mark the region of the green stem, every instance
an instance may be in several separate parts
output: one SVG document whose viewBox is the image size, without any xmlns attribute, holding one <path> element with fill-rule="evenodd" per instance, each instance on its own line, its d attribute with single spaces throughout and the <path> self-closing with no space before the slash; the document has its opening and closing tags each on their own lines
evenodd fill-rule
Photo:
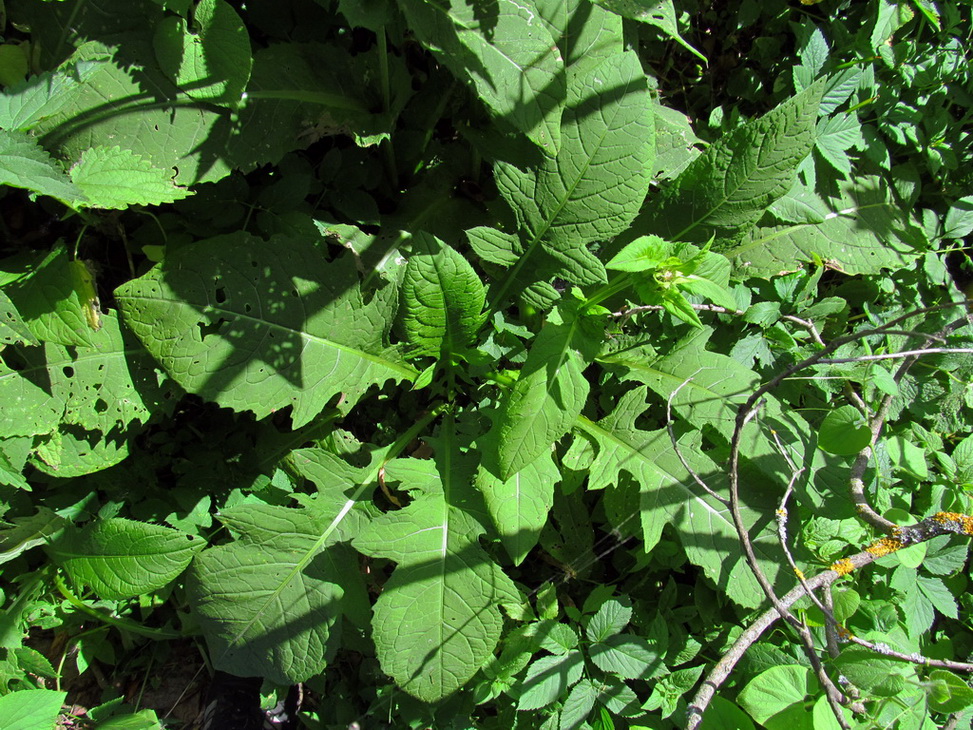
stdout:
<svg viewBox="0 0 973 730">
<path fill-rule="evenodd" d="M 391 94 L 386 33 L 384 25 L 378 29 L 377 36 L 380 77 L 380 82 L 383 99 L 383 110 L 388 118 L 390 128 L 392 122 L 390 113 L 391 107 Z M 382 140 L 381 145 L 384 156 L 387 173 L 393 189 L 398 190 L 398 175 L 392 138 L 390 136 Z"/>
</svg>

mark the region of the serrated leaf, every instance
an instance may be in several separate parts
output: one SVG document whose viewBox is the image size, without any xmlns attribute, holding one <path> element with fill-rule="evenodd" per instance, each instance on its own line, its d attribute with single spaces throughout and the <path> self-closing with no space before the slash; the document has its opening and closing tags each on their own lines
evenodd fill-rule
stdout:
<svg viewBox="0 0 973 730">
<path fill-rule="evenodd" d="M 726 506 L 701 491 L 674 452 L 667 432 L 663 429 L 647 432 L 634 427 L 635 421 L 646 408 L 644 388 L 639 388 L 623 395 L 612 414 L 595 423 L 579 416 L 578 427 L 590 435 L 599 447 L 589 473 L 589 490 L 620 485 L 622 471 L 629 473 L 638 485 L 637 506 L 641 522 L 641 534 L 647 550 L 658 544 L 663 528 L 668 525 L 675 530 L 691 562 L 703 568 L 706 575 L 737 602 L 752 607 L 760 605 L 764 597 L 737 547 L 736 531 Z M 721 470 L 693 445 L 684 442 L 680 450 L 691 467 L 715 489 L 722 483 Z M 779 562 L 773 535 L 765 534 L 753 540 L 762 567 L 772 582 L 779 573 Z M 759 521 L 759 514 L 747 508 L 743 519 L 749 523 Z"/>
<path fill-rule="evenodd" d="M 967 196 L 956 201 L 947 212 L 943 226 L 943 237 L 951 239 L 963 238 L 973 232 L 973 196 Z"/>
<path fill-rule="evenodd" d="M 93 147 L 85 151 L 78 162 L 70 170 L 71 179 L 87 198 L 85 205 L 89 207 L 112 209 L 124 209 L 133 205 L 156 205 L 173 202 L 192 194 L 187 189 L 176 186 L 173 182 L 173 171 L 154 167 L 150 161 L 128 150 L 116 146 L 111 148 L 103 147 Z"/>
<path fill-rule="evenodd" d="M 612 673 L 622 678 L 635 679 L 651 676 L 663 668 L 663 656 L 652 648 L 644 638 L 630 634 L 616 634 L 594 643 L 589 648 L 590 657 L 593 663 L 604 671 Z"/>
<path fill-rule="evenodd" d="M 97 68 L 97 63 L 87 62 L 75 64 L 66 64 L 56 71 L 40 73 L 15 86 L 6 88 L 0 95 L 0 129 L 11 131 L 26 131 L 43 119 L 57 112 L 69 98 L 69 92 L 85 81 Z"/>
<path fill-rule="evenodd" d="M 415 377 L 415 369 L 403 364 L 384 346 L 383 337 L 389 326 L 382 303 L 375 298 L 366 304 L 357 284 L 354 262 L 346 256 L 328 264 L 323 250 L 305 239 L 276 238 L 266 242 L 243 232 L 205 240 L 175 252 L 146 274 L 119 287 L 115 294 L 127 324 L 167 372 L 186 390 L 236 410 L 251 410 L 261 418 L 276 410 L 293 404 L 292 419 L 295 429 L 308 422 L 336 395 L 342 392 L 349 407 L 372 385 Z"/>
<path fill-rule="evenodd" d="M 949 589 L 940 578 L 918 575 L 917 582 L 919 589 L 939 612 L 949 618 L 958 619 L 958 610 L 956 601 Z"/>
<path fill-rule="evenodd" d="M 581 679 L 584 661 L 581 651 L 572 651 L 562 655 L 545 656 L 538 658 L 529 666 L 524 679 L 520 685 L 517 706 L 518 711 L 535 710 L 549 705 L 565 694 L 567 690 Z"/>
<path fill-rule="evenodd" d="M 623 605 L 618 599 L 610 599 L 604 603 L 590 620 L 586 629 L 586 635 L 590 642 L 599 642 L 621 632 L 630 622 L 632 614 L 632 609 L 630 605 Z"/>
<path fill-rule="evenodd" d="M 684 172 L 666 189 L 649 217 L 636 223 L 634 230 L 641 232 L 656 232 L 668 239 L 703 242 L 715 236 L 720 251 L 757 221 L 766 209 L 793 186 L 797 168 L 812 149 L 818 107 L 824 87 L 823 82 L 816 82 L 812 86 L 757 120 L 752 121 L 725 135 L 694 160 Z"/>
<path fill-rule="evenodd" d="M 412 238 L 412 253 L 407 264 L 401 290 L 404 328 L 407 340 L 416 355 L 435 355 L 444 357 L 463 350 L 471 344 L 483 321 L 482 311 L 485 301 L 486 291 L 477 274 L 462 255 L 430 234 L 421 232 Z"/>
<path fill-rule="evenodd" d="M 37 340 L 67 346 L 92 347 L 96 327 L 92 317 L 95 293 L 93 281 L 84 262 L 70 260 L 66 248 L 60 244 L 47 254 L 24 274 L 4 290 L 15 306 Z"/>
<path fill-rule="evenodd" d="M 675 8 L 672 0 L 595 0 L 596 3 L 622 16 L 657 27 L 705 63 L 707 62 L 706 57 L 682 38 L 678 30 Z"/>
<path fill-rule="evenodd" d="M 0 184 L 26 189 L 34 193 L 53 197 L 71 207 L 75 207 L 85 202 L 85 194 L 68 177 L 61 166 L 35 140 L 24 133 L 0 129 Z"/>
<path fill-rule="evenodd" d="M 467 229 L 466 234 L 473 249 L 483 260 L 504 266 L 513 266 L 523 254 L 523 247 L 518 236 L 484 226 Z"/>
<path fill-rule="evenodd" d="M 484 530 L 468 509 L 477 500 L 471 484 L 472 467 L 457 445 L 452 420 L 448 417 L 436 447 L 436 460 L 400 459 L 387 464 L 384 479 L 399 482 L 413 493 L 413 500 L 404 508 L 376 518 L 354 539 L 355 548 L 368 555 L 392 559 L 398 564 L 374 606 L 373 635 L 381 667 L 403 690 L 426 702 L 435 702 L 455 692 L 492 658 L 503 625 L 498 603 L 517 600 L 514 586 L 477 543 Z"/>
<path fill-rule="evenodd" d="M 23 377 L 45 384 L 58 407 L 63 409 L 62 423 L 79 425 L 90 431 L 109 432 L 118 428 L 127 428 L 133 421 L 144 422 L 164 404 L 168 388 L 159 384 L 158 374 L 149 355 L 131 334 L 121 328 L 115 311 L 102 316 L 102 328 L 91 335 L 91 347 L 68 348 L 48 343 L 42 348 L 24 349 L 20 354 L 26 366 L 20 371 Z"/>
<path fill-rule="evenodd" d="M 156 25 L 153 46 L 161 67 L 173 82 L 192 98 L 214 102 L 231 102 L 239 100 L 249 78 L 252 62 L 248 31 L 236 11 L 225 0 L 202 0 L 195 8 L 193 14 L 193 33 L 187 30 L 185 20 L 177 16 L 168 16 Z"/>
<path fill-rule="evenodd" d="M 44 689 L 26 689 L 19 691 L 15 691 L 0 697 L 0 714 L 4 719 L 4 730 L 35 730 L 42 728 L 54 727 L 57 723 L 61 708 L 67 696 L 67 692 Z"/>
<path fill-rule="evenodd" d="M 64 528 L 69 522 L 54 512 L 49 507 L 40 506 L 33 515 L 25 517 L 15 517 L 11 519 L 11 526 L 0 529 L 0 565 L 17 557 L 29 549 L 43 545 L 60 530 Z"/>
<path fill-rule="evenodd" d="M 768 277 L 796 270 L 815 260 L 824 260 L 829 267 L 848 275 L 875 274 L 885 269 L 895 270 L 905 266 L 918 257 L 927 244 L 918 228 L 903 211 L 889 200 L 887 187 L 874 177 L 856 176 L 855 180 L 839 183 L 840 197 L 827 202 L 832 209 L 824 222 L 781 226 L 760 226 L 749 231 L 739 245 L 724 252 L 734 263 L 739 271 L 744 271 L 750 276 Z"/>
<path fill-rule="evenodd" d="M 535 338 L 516 384 L 502 398 L 492 435 L 495 439 L 498 476 L 506 481 L 551 448 L 552 444 L 569 431 L 586 401 L 589 385 L 582 372 L 593 357 L 590 344 L 586 341 L 581 320 L 568 304 L 557 310 L 548 324 Z"/>
<path fill-rule="evenodd" d="M 635 53 L 624 53 L 606 60 L 572 80 L 562 126 L 563 145 L 556 155 L 544 154 L 538 164 L 522 168 L 507 161 L 495 164 L 498 188 L 516 213 L 525 251 L 502 286 L 504 292 L 518 281 L 532 282 L 533 255 L 539 248 L 560 263 L 558 275 L 582 286 L 606 281 L 603 264 L 585 248 L 591 242 L 608 239 L 625 230 L 637 213 L 648 188 L 654 156 L 654 120 L 644 74 Z"/>
<path fill-rule="evenodd" d="M 22 318 L 15 306 L 6 293 L 0 290 L 0 344 L 14 344 L 39 345 L 38 341 Z"/>
<path fill-rule="evenodd" d="M 458 0 L 445 0 L 439 4 L 408 0 L 399 4 L 410 28 L 458 78 L 472 86 L 480 99 L 499 117 L 528 136 L 534 143 L 554 154 L 561 144 L 560 120 L 563 108 L 565 73 L 562 59 L 550 33 L 535 11 L 512 0 L 497 0 L 491 4 L 490 18 L 482 17 L 476 8 Z"/>
<path fill-rule="evenodd" d="M 559 719 L 559 730 L 576 730 L 581 727 L 593 708 L 599 694 L 599 689 L 591 680 L 583 679 L 573 687 L 564 702 Z"/>
<path fill-rule="evenodd" d="M 549 451 L 541 455 L 505 481 L 500 479 L 481 466 L 476 475 L 476 486 L 483 495 L 486 506 L 506 551 L 515 565 L 519 565 L 537 543 L 554 501 L 554 486 L 560 481 L 561 475 Z"/>
<path fill-rule="evenodd" d="M 133 431 L 114 431 L 108 434 L 98 431 L 89 431 L 79 427 L 62 423 L 57 429 L 46 436 L 37 446 L 30 463 L 41 472 L 64 479 L 82 476 L 106 469 L 123 461 L 129 454 L 129 441 Z"/>
<path fill-rule="evenodd" d="M 338 535 L 334 528 L 342 513 L 335 509 L 319 512 L 252 503 L 223 511 L 220 518 L 240 536 L 236 542 L 204 550 L 194 561 L 187 583 L 190 602 L 204 632 L 215 666 L 233 674 L 251 676 L 255 673 L 281 685 L 305 681 L 323 670 L 336 648 L 341 613 L 367 611 L 367 599 L 352 553 L 346 546 L 333 544 Z"/>
<path fill-rule="evenodd" d="M 852 165 L 847 153 L 850 149 L 864 145 L 865 141 L 861 131 L 861 124 L 856 115 L 849 113 L 844 113 L 820 120 L 817 125 L 815 140 L 815 149 L 845 178 L 851 173 Z"/>
<path fill-rule="evenodd" d="M 171 528 L 119 518 L 112 518 L 98 521 L 82 528 L 67 528 L 48 548 L 48 553 L 57 565 L 65 569 L 76 583 L 91 587 L 99 597 L 111 600 L 120 600 L 156 590 L 165 586 L 183 572 L 195 554 L 205 546 L 200 538 Z"/>
</svg>

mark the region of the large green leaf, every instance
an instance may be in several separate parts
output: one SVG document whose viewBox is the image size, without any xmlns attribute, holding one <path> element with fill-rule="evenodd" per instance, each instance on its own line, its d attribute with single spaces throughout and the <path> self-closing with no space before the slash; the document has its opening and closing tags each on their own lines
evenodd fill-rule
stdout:
<svg viewBox="0 0 973 730">
<path fill-rule="evenodd" d="M 797 169 L 813 147 L 818 108 L 824 89 L 822 80 L 758 119 L 750 122 L 724 136 L 693 161 L 635 226 L 633 233 L 657 233 L 667 239 L 703 242 L 715 236 L 719 246 L 731 242 L 758 220 L 766 209 L 793 186 Z"/>
<path fill-rule="evenodd" d="M 476 272 L 462 255 L 430 234 L 421 232 L 412 238 L 412 253 L 408 262 L 402 287 L 403 324 L 407 340 L 417 355 L 436 355 L 457 352 L 469 346 L 482 323 L 482 313 L 486 292 Z"/>
<path fill-rule="evenodd" d="M 482 8 L 460 0 L 443 0 L 433 3 L 416 0 L 402 0 L 399 4 L 412 30 L 458 78 L 473 86 L 479 98 L 500 118 L 525 134 L 540 147 L 554 154 L 561 144 L 560 120 L 564 101 L 565 74 L 562 60 L 553 39 L 534 8 L 532 0 L 492 0 Z"/>
<path fill-rule="evenodd" d="M 416 373 L 384 346 L 383 338 L 389 327 L 384 306 L 374 298 L 366 303 L 359 287 L 354 263 L 349 256 L 327 263 L 325 249 L 309 241 L 277 237 L 267 242 L 243 232 L 201 241 L 174 253 L 144 276 L 124 284 L 115 292 L 126 322 L 161 365 L 186 390 L 236 410 L 252 410 L 259 418 L 292 404 L 295 429 L 313 419 L 335 395 L 342 394 L 349 408 L 370 386 L 411 377 Z"/>
<path fill-rule="evenodd" d="M 621 472 L 630 473 L 638 487 L 638 499 L 622 500 L 627 509 L 634 507 L 641 523 L 641 535 L 647 551 L 656 545 L 667 525 L 675 529 L 690 561 L 702 568 L 708 577 L 734 600 L 745 606 L 758 607 L 765 598 L 746 564 L 728 508 L 698 487 L 672 447 L 669 435 L 665 429 L 648 432 L 636 427 L 635 423 L 646 407 L 644 386 L 622 396 L 612 414 L 596 422 L 580 417 L 576 425 L 597 443 L 597 452 L 589 472 L 589 489 L 599 489 L 611 486 L 624 490 L 632 483 L 622 481 Z M 690 467 L 716 491 L 725 495 L 725 479 L 719 467 L 700 451 L 698 443 L 689 437 L 680 441 L 680 452 Z M 772 532 L 756 537 L 754 544 L 764 569 L 771 578 L 778 574 L 783 558 L 775 549 L 776 533 Z M 751 524 L 760 519 L 760 512 L 744 508 L 746 521 Z M 615 518 L 624 522 L 630 516 L 622 513 Z"/>
<path fill-rule="evenodd" d="M 586 248 L 589 243 L 610 238 L 624 231 L 638 212 L 648 188 L 655 150 L 654 119 L 645 76 L 634 52 L 615 55 L 572 79 L 562 126 L 562 146 L 556 155 L 543 154 L 538 162 L 528 166 L 503 160 L 495 165 L 498 188 L 516 213 L 525 250 L 503 285 L 503 291 L 509 290 L 518 278 L 526 283 L 535 282 L 533 253 L 540 248 L 560 263 L 559 276 L 582 285 L 605 281 L 604 265 Z"/>
<path fill-rule="evenodd" d="M 337 510 L 315 511 L 260 504 L 246 504 L 222 511 L 220 518 L 238 538 L 234 543 L 205 549 L 193 563 L 187 586 L 192 607 L 207 639 L 214 666 L 245 677 L 257 674 L 282 685 L 300 683 L 323 671 L 338 645 L 339 617 L 345 612 L 367 614 L 367 600 L 352 552 L 344 545 L 334 544 L 339 535 L 334 528 L 341 513 Z"/>
<path fill-rule="evenodd" d="M 15 305 L 4 292 L 0 289 L 0 344 L 23 344 L 36 345 L 40 343 L 23 320 Z"/>
<path fill-rule="evenodd" d="M 587 398 L 590 387 L 582 372 L 594 357 L 593 340 L 586 336 L 586 318 L 575 311 L 576 303 L 568 301 L 552 313 L 550 320 L 534 340 L 516 384 L 502 398 L 493 431 L 487 440 L 487 465 L 505 482 L 544 453 L 572 427 Z M 495 448 L 496 463 L 491 462 Z"/>
<path fill-rule="evenodd" d="M 66 570 L 75 582 L 91 587 L 99 597 L 111 600 L 121 600 L 159 589 L 167 585 L 186 569 L 194 555 L 205 545 L 198 537 L 171 528 L 119 518 L 97 521 L 83 528 L 68 528 L 49 546 L 48 551 L 54 562 Z"/>
<path fill-rule="evenodd" d="M 85 201 L 85 195 L 68 177 L 63 169 L 36 141 L 24 133 L 7 131 L 0 128 L 0 184 L 26 189 L 34 193 L 50 196 L 70 206 L 77 206 Z"/>
<path fill-rule="evenodd" d="M 93 147 L 83 152 L 80 159 L 71 169 L 70 174 L 73 181 L 87 198 L 85 205 L 90 207 L 112 209 L 124 209 L 134 205 L 156 205 L 173 202 L 188 196 L 190 192 L 173 184 L 173 170 L 156 167 L 148 160 L 116 146 L 111 148 Z"/>
<path fill-rule="evenodd" d="M 672 0 L 593 0 L 600 5 L 627 18 L 652 25 L 658 28 L 700 59 L 705 63 L 707 58 L 680 36 L 678 28 L 675 8 Z"/>
<path fill-rule="evenodd" d="M 11 131 L 26 131 L 42 120 L 58 111 L 70 97 L 68 92 L 74 89 L 96 71 L 98 63 L 94 62 L 67 65 L 55 72 L 45 72 L 32 77 L 21 84 L 4 90 L 0 95 L 0 129 Z"/>
<path fill-rule="evenodd" d="M 470 483 L 472 472 L 466 456 L 460 453 L 448 418 L 436 450 L 436 461 L 409 459 L 396 460 L 387 465 L 384 478 L 411 492 L 413 499 L 406 507 L 373 520 L 353 543 L 364 554 L 392 559 L 398 564 L 374 607 L 373 638 L 383 670 L 404 690 L 426 702 L 438 701 L 460 688 L 492 658 L 502 626 L 498 603 L 518 600 L 515 587 L 477 543 L 483 529 L 469 506 L 477 497 Z"/>
<path fill-rule="evenodd" d="M 749 231 L 742 241 L 724 253 L 747 275 L 767 277 L 798 269 L 811 262 L 821 260 L 831 268 L 850 275 L 876 274 L 883 270 L 897 270 L 918 258 L 928 246 L 920 229 L 901 208 L 892 202 L 886 186 L 876 177 L 856 176 L 855 180 L 839 183 L 840 195 L 828 202 L 832 209 L 823 220 L 793 225 L 759 226 Z"/>
<path fill-rule="evenodd" d="M 624 51 L 624 41 L 622 17 L 586 0 L 534 0 L 537 11 L 553 37 L 563 57 L 569 76 L 583 73 L 588 66 L 595 65 Z"/>
</svg>

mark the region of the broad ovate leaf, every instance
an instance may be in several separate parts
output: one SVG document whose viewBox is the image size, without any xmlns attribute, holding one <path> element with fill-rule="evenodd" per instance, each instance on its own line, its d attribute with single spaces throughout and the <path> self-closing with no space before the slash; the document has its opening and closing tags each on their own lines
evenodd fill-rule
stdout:
<svg viewBox="0 0 973 730">
<path fill-rule="evenodd" d="M 153 44 L 160 66 L 170 79 L 185 93 L 193 99 L 215 102 L 231 102 L 239 100 L 249 78 L 252 62 L 249 34 L 241 19 L 231 5 L 223 0 L 202 0 L 194 9 L 192 28 L 187 28 L 185 20 L 177 16 L 168 16 L 156 25 Z"/>
<path fill-rule="evenodd" d="M 449 246 L 430 234 L 420 233 L 412 239 L 412 252 L 407 265 L 401 290 L 403 325 L 407 340 L 417 355 L 437 355 L 458 352 L 469 346 L 483 321 L 482 313 L 486 292 L 477 274 L 463 256 Z"/>
<path fill-rule="evenodd" d="M 219 517 L 238 537 L 237 541 L 204 550 L 193 563 L 187 586 L 191 604 L 205 635 L 215 667 L 243 676 L 259 675 L 279 684 L 300 683 L 323 671 L 338 645 L 341 613 L 367 614 L 367 600 L 353 554 L 345 545 L 335 544 L 338 533 L 333 529 L 335 513 L 249 503 L 225 510 Z"/>
<path fill-rule="evenodd" d="M 365 302 L 350 255 L 328 263 L 325 249 L 307 240 L 279 237 L 266 241 L 242 232 L 205 240 L 175 252 L 143 276 L 121 286 L 115 293 L 126 322 L 172 378 L 188 391 L 236 410 L 252 410 L 259 418 L 290 405 L 295 429 L 308 422 L 340 393 L 349 408 L 371 386 L 415 376 L 415 371 L 387 349 L 383 340 L 390 325 L 386 311 L 377 297 Z"/>
<path fill-rule="evenodd" d="M 0 129 L 0 184 L 25 189 L 35 193 L 52 197 L 72 207 L 76 207 L 85 202 L 85 194 L 69 178 L 61 166 L 32 138 L 25 133 Z"/>
<path fill-rule="evenodd" d="M 68 528 L 48 547 L 48 552 L 56 564 L 65 569 L 77 584 L 89 586 L 101 599 L 120 600 L 157 590 L 167 585 L 184 571 L 196 553 L 204 547 L 203 541 L 197 537 L 171 528 L 119 518 L 96 521 L 82 528 Z"/>
<path fill-rule="evenodd" d="M 818 82 L 767 114 L 725 135 L 692 162 L 665 191 L 661 198 L 635 227 L 637 231 L 655 232 L 669 239 L 702 242 L 715 236 L 718 246 L 725 246 L 754 224 L 771 204 L 790 190 L 794 183 L 797 168 L 812 150 L 818 108 L 824 89 L 823 82 Z"/>
<path fill-rule="evenodd" d="M 123 209 L 135 205 L 156 205 L 173 202 L 191 195 L 187 189 L 179 187 L 173 183 L 174 170 L 157 168 L 147 159 L 117 146 L 111 148 L 98 146 L 86 150 L 70 171 L 71 179 L 87 198 L 85 205 L 89 207 L 109 209 Z"/>
<path fill-rule="evenodd" d="M 490 5 L 489 22 L 477 6 L 458 0 L 429 3 L 422 0 L 403 0 L 399 5 L 411 29 L 457 77 L 472 86 L 480 100 L 498 117 L 523 133 L 537 145 L 551 153 L 556 153 L 561 143 L 560 123 L 565 89 L 565 71 L 559 51 L 548 29 L 531 3 L 514 0 L 495 0 Z"/>
<path fill-rule="evenodd" d="M 453 422 L 449 418 L 437 446 L 437 460 L 396 459 L 387 465 L 384 478 L 411 492 L 412 500 L 404 509 L 392 511 L 372 521 L 353 542 L 356 549 L 368 555 L 392 559 L 398 564 L 374 606 L 373 637 L 381 666 L 403 690 L 426 702 L 435 702 L 455 692 L 492 658 L 503 624 L 498 604 L 518 600 L 515 587 L 479 545 L 478 538 L 484 531 L 476 517 L 464 506 L 477 498 L 470 482 L 472 474 L 449 429 Z"/>
</svg>

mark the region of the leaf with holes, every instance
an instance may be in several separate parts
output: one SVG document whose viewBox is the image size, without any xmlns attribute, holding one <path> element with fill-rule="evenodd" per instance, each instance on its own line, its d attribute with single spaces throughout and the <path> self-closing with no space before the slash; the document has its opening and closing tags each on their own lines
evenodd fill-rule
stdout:
<svg viewBox="0 0 973 730">
<path fill-rule="evenodd" d="M 268 242 L 242 232 L 203 241 L 178 251 L 146 274 L 121 286 L 115 293 L 127 324 L 173 379 L 190 392 L 236 410 L 252 410 L 259 418 L 290 405 L 295 429 L 313 419 L 333 397 L 342 394 L 345 408 L 354 404 L 370 386 L 414 377 L 416 371 L 385 346 L 384 337 L 390 326 L 385 309 L 377 297 L 366 302 L 350 255 L 328 263 L 325 249 L 305 239 L 275 238 Z"/>
</svg>

